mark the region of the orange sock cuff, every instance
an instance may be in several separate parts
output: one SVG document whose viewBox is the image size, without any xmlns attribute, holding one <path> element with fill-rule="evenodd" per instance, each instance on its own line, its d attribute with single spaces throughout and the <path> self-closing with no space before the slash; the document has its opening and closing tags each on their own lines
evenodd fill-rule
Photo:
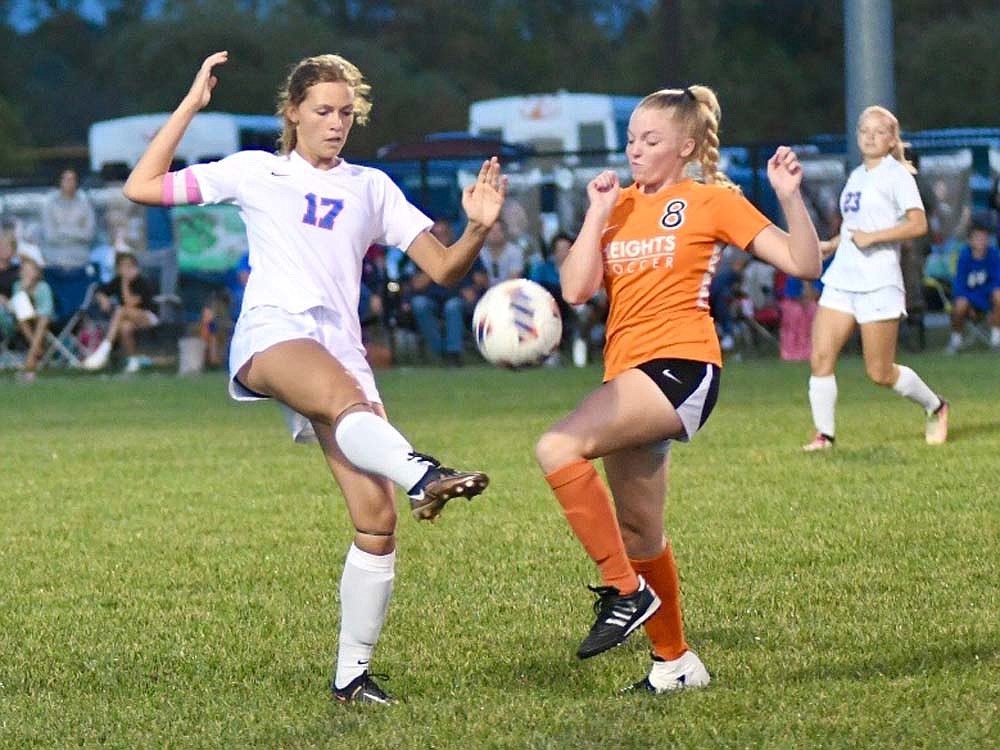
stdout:
<svg viewBox="0 0 1000 750">
<path fill-rule="evenodd" d="M 553 490 L 557 490 L 562 487 L 584 476 L 594 470 L 592 464 L 587 459 L 578 459 L 562 466 L 545 476 L 546 481 Z"/>
<path fill-rule="evenodd" d="M 664 562 L 667 557 L 671 562 L 673 559 L 671 547 L 669 541 L 662 552 L 658 555 L 652 558 L 629 558 L 633 567 L 643 574 L 648 571 L 657 567 L 657 564 Z"/>
</svg>

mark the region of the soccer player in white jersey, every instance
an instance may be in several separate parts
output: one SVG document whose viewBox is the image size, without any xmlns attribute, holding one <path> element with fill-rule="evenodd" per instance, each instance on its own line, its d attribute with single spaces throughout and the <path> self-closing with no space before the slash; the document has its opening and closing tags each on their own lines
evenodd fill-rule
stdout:
<svg viewBox="0 0 1000 750">
<path fill-rule="evenodd" d="M 835 410 L 837 387 L 834 371 L 838 356 L 857 324 L 860 328 L 866 372 L 872 381 L 918 403 L 927 412 L 926 442 L 933 445 L 945 442 L 947 434 L 948 403 L 928 387 L 912 369 L 895 363 L 899 321 L 905 314 L 905 298 L 900 262 L 900 242 L 922 236 L 927 230 L 926 215 L 913 174 L 917 171 L 904 156 L 898 121 L 891 111 L 875 105 L 864 110 L 858 119 L 857 142 L 864 161 L 850 175 L 839 200 L 843 219 L 839 235 L 820 244 L 825 256 L 836 255 L 822 278 L 824 285 L 813 327 L 809 398 L 816 431 L 814 439 L 802 448 L 806 451 L 819 451 L 833 448 L 835 437 Z"/>
<path fill-rule="evenodd" d="M 388 422 L 361 342 L 358 308 L 362 260 L 369 245 L 378 243 L 400 247 L 436 282 L 446 286 L 460 280 L 477 257 L 489 228 L 497 221 L 507 185 L 495 158 L 483 163 L 477 181 L 463 192 L 462 205 L 468 217 L 466 232 L 448 248 L 426 231 L 433 225 L 381 171 L 348 163 L 340 155 L 354 121 L 365 123 L 371 107 L 369 86 L 353 63 L 333 54 L 307 58 L 295 65 L 279 95 L 278 114 L 285 120 L 279 153 L 239 152 L 217 162 L 168 171 L 175 149 L 195 113 L 207 105 L 217 81 L 212 69 L 228 60 L 226 51 L 206 57 L 187 95 L 149 145 L 123 188 L 128 199 L 148 205 L 231 203 L 240 207 L 247 229 L 251 271 L 231 347 L 229 393 L 237 400 L 272 398 L 282 403 L 295 441 L 318 441 L 333 475 L 342 490 L 356 533 L 345 563 L 340 589 L 342 613 L 333 695 L 342 702 L 394 703 L 373 679 L 368 666 L 385 619 L 394 578 L 396 513 L 393 482 L 406 490 L 417 519 L 434 519 L 449 498 L 477 496 L 489 483 L 485 473 L 451 470 L 419 452 Z"/>
</svg>

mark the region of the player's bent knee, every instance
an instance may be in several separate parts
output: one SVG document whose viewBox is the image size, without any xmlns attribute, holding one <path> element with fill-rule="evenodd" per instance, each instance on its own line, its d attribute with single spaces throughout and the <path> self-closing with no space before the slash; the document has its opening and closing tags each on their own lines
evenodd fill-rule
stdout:
<svg viewBox="0 0 1000 750">
<path fill-rule="evenodd" d="M 818 352 L 814 349 L 810 357 L 810 362 L 811 374 L 817 376 L 824 376 L 832 374 L 835 362 L 835 357 L 822 352 Z"/>
<path fill-rule="evenodd" d="M 330 423 L 335 430 L 337 425 L 345 416 L 351 413 L 358 412 L 375 412 L 370 402 L 356 401 L 348 404 L 338 403 L 333 405 L 329 410 Z"/>
<path fill-rule="evenodd" d="M 569 435 L 550 431 L 543 434 L 536 443 L 535 450 L 536 460 L 546 473 L 550 473 L 571 462 L 583 458 L 582 447 Z"/>
<path fill-rule="evenodd" d="M 877 370 L 871 369 L 867 370 L 867 375 L 873 383 L 882 387 L 890 387 L 894 385 L 896 378 L 894 375 L 892 368 L 885 370 Z"/>
<path fill-rule="evenodd" d="M 397 515 L 394 507 L 390 504 L 385 506 L 368 511 L 354 519 L 354 525 L 357 532 L 375 537 L 394 536 L 397 524 Z"/>
</svg>

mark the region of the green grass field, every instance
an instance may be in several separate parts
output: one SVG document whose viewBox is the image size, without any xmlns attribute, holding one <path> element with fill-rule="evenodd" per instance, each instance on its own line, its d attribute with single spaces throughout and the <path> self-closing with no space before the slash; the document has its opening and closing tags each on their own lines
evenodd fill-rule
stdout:
<svg viewBox="0 0 1000 750">
<path fill-rule="evenodd" d="M 952 441 L 938 449 L 924 445 L 919 408 L 866 382 L 858 358 L 841 362 L 837 451 L 805 456 L 797 449 L 810 435 L 805 366 L 757 360 L 727 367 L 720 402 L 705 431 L 691 445 L 675 447 L 667 523 L 681 570 L 688 639 L 714 675 L 710 688 L 672 696 L 616 695 L 646 670 L 648 644 L 640 633 L 624 647 L 582 664 L 573 655 L 592 618 L 586 584 L 597 580 L 533 462 L 533 440 L 599 380 L 597 368 L 510 373 L 482 368 L 386 371 L 379 379 L 389 413 L 417 447 L 455 464 L 487 468 L 494 482 L 480 501 L 452 505 L 433 527 L 401 515 L 396 591 L 375 668 L 392 676 L 385 686 L 406 702 L 390 708 L 336 706 L 326 692 L 336 650 L 338 581 L 352 527 L 317 449 L 292 446 L 273 405 L 235 405 L 227 400 L 221 374 L 185 380 L 163 375 L 134 378 L 44 377 L 31 388 L 0 381 L 0 748 L 663 748 L 986 748 L 1000 746 L 1000 547 L 1000 358 L 983 352 L 950 359 L 908 355 L 903 359 L 952 400 Z"/>
</svg>

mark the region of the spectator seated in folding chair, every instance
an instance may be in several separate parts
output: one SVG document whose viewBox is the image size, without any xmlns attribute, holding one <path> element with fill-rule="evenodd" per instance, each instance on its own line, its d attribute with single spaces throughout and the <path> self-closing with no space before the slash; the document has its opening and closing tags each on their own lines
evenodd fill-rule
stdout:
<svg viewBox="0 0 1000 750">
<path fill-rule="evenodd" d="M 19 266 L 15 264 L 16 241 L 15 224 L 9 220 L 4 220 L 0 227 L 0 369 L 11 369 L 21 364 L 20 359 L 9 349 L 18 330 L 16 318 L 10 308 L 10 300 L 13 295 L 13 287 L 19 276 Z"/>
<path fill-rule="evenodd" d="M 780 320 L 780 312 L 774 297 L 774 269 L 766 264 L 754 261 L 750 255 L 737 249 L 730 249 L 726 255 L 726 260 L 712 282 L 709 299 L 711 311 L 720 335 L 720 343 L 724 352 L 734 351 L 739 343 L 741 349 L 759 350 L 762 344 L 770 344 L 776 351 L 778 347 L 777 331 Z"/>
<path fill-rule="evenodd" d="M 960 250 L 952 289 L 953 299 L 951 303 L 951 334 L 946 350 L 946 354 L 956 354 L 968 343 L 973 343 L 965 338 L 967 333 L 996 351 L 1000 349 L 1000 250 L 991 243 L 992 223 L 988 217 L 976 217 L 970 227 L 967 244 Z M 985 320 L 989 326 L 989 333 L 979 327 Z"/>
<path fill-rule="evenodd" d="M 737 308 L 736 301 L 740 294 L 742 275 L 748 264 L 751 256 L 736 249 L 727 250 L 719 269 L 711 282 L 709 300 L 711 313 L 719 333 L 721 349 L 725 352 L 731 351 L 735 346 L 736 325 L 734 312 Z"/>
<path fill-rule="evenodd" d="M 137 355 L 136 331 L 155 327 L 160 322 L 154 311 L 154 291 L 152 285 L 141 274 L 136 257 L 130 252 L 117 253 L 115 264 L 116 275 L 110 282 L 98 288 L 95 295 L 95 301 L 102 311 L 111 316 L 110 323 L 106 337 L 83 362 L 84 369 L 95 371 L 107 366 L 114 345 L 120 338 L 126 355 L 125 373 L 138 372 L 142 366 L 142 359 Z"/>
<path fill-rule="evenodd" d="M 51 288 L 43 278 L 44 260 L 38 247 L 21 242 L 18 247 L 18 256 L 20 260 L 19 278 L 13 286 L 8 308 L 15 318 L 18 329 L 28 344 L 28 352 L 18 378 L 22 382 L 29 383 L 34 381 L 45 350 L 46 336 L 55 313 L 53 296 Z"/>
</svg>

